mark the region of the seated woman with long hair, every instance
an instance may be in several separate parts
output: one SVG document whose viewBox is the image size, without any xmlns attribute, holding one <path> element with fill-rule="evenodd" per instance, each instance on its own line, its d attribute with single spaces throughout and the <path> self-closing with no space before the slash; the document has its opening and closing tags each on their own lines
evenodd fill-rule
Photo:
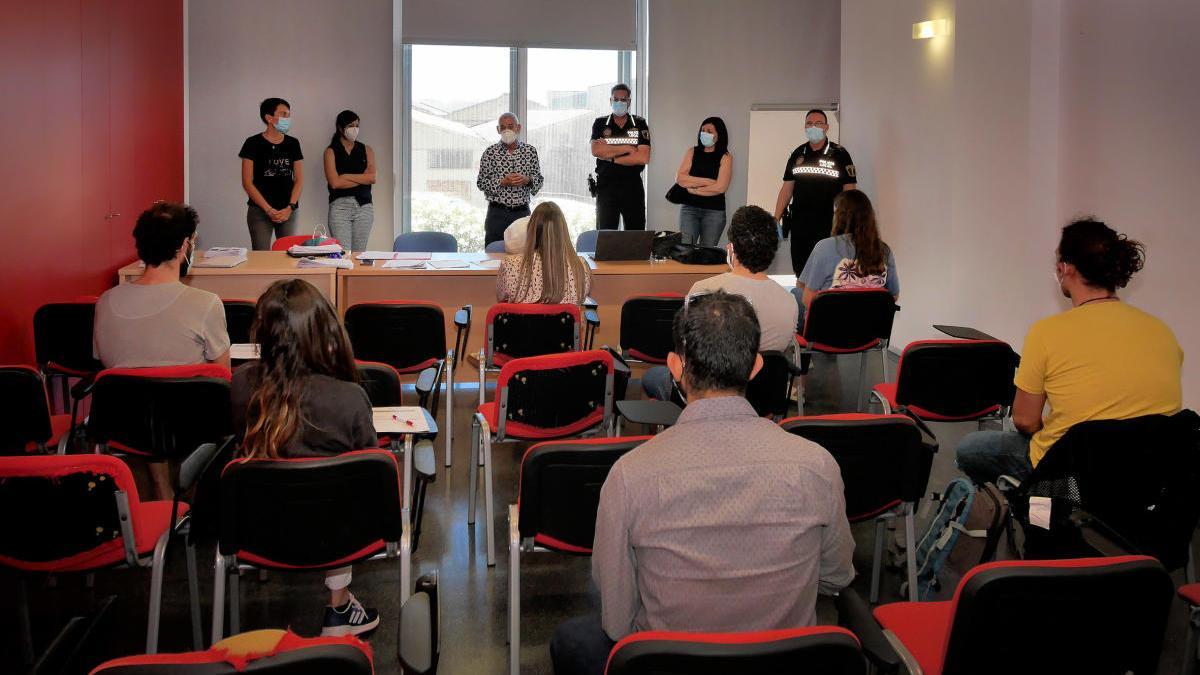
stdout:
<svg viewBox="0 0 1200 675">
<path fill-rule="evenodd" d="M 234 428 L 241 439 L 242 456 L 257 459 L 334 456 L 348 451 L 377 447 L 370 402 L 357 382 L 353 354 L 346 334 L 328 300 L 311 284 L 299 279 L 275 281 L 258 300 L 252 330 L 252 339 L 260 345 L 260 359 L 235 369 L 231 387 Z M 349 591 L 351 566 L 326 571 L 326 583 L 331 599 L 325 610 L 322 636 L 357 635 L 375 629 L 380 621 L 377 610 L 365 607 Z"/>
<path fill-rule="evenodd" d="M 501 302 L 535 304 L 564 304 L 581 305 L 591 291 L 591 270 L 576 253 L 561 209 L 554 202 L 544 202 L 535 209 L 529 218 L 526 240 L 521 253 L 504 257 L 497 276 L 497 300 Z"/>
</svg>

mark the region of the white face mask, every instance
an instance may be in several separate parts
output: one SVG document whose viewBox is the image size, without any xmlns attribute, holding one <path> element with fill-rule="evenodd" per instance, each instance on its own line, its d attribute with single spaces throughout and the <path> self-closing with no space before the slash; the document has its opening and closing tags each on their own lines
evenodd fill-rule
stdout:
<svg viewBox="0 0 1200 675">
<path fill-rule="evenodd" d="M 359 133 L 359 127 L 346 127 L 343 132 L 344 137 L 351 142 L 355 142 Z"/>
<path fill-rule="evenodd" d="M 501 140 L 506 144 L 512 145 L 517 140 L 518 134 L 515 130 L 510 129 L 506 129 L 499 132 Z"/>
</svg>

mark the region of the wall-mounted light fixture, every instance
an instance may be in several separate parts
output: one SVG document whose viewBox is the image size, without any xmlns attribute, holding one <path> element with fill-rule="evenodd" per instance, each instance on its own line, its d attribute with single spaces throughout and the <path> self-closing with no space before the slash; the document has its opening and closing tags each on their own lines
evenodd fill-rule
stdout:
<svg viewBox="0 0 1200 675">
<path fill-rule="evenodd" d="M 932 20 L 919 22 L 912 24 L 912 38 L 915 40 L 926 39 L 948 35 L 948 21 L 945 19 Z"/>
</svg>

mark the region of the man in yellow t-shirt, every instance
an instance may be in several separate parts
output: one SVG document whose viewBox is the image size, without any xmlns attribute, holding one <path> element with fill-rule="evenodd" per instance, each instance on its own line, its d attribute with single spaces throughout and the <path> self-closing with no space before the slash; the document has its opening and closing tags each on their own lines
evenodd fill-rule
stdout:
<svg viewBox="0 0 1200 675">
<path fill-rule="evenodd" d="M 955 452 L 959 468 L 976 482 L 995 481 L 1000 474 L 1024 480 L 1054 444 L 1073 424 L 1096 419 L 1125 419 L 1154 414 L 1173 414 L 1182 408 L 1181 370 L 1184 355 L 1170 328 L 1160 320 L 1119 300 L 1116 294 L 1144 264 L 1144 247 L 1094 220 L 1084 218 L 1063 228 L 1055 275 L 1063 294 L 1073 302 L 1069 311 L 1037 321 L 1027 334 L 1015 384 L 1012 418 L 1017 431 L 980 431 L 967 435 Z"/>
</svg>

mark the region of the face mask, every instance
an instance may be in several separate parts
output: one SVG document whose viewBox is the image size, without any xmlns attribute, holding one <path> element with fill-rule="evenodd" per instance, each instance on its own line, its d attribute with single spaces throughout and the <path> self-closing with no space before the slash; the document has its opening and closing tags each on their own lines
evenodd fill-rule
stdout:
<svg viewBox="0 0 1200 675">
<path fill-rule="evenodd" d="M 286 134 L 290 128 L 291 123 L 290 118 L 284 117 L 280 117 L 274 125 L 277 130 L 281 133 Z"/>
<path fill-rule="evenodd" d="M 359 133 L 359 127 L 346 127 L 343 132 L 344 137 L 351 142 L 355 142 Z"/>
<path fill-rule="evenodd" d="M 712 147 L 715 143 L 715 137 L 713 134 L 703 131 L 699 132 L 699 139 L 701 144 L 705 147 Z"/>
<path fill-rule="evenodd" d="M 812 143 L 818 143 L 824 140 L 826 136 L 824 130 L 819 127 L 809 127 L 805 129 L 806 138 Z"/>
<path fill-rule="evenodd" d="M 518 134 L 515 130 L 509 129 L 501 130 L 499 134 L 503 143 L 510 145 L 516 141 Z"/>
<path fill-rule="evenodd" d="M 180 277 L 188 276 L 187 275 L 192 264 L 195 250 L 195 243 L 188 239 L 189 250 L 188 254 L 180 264 Z"/>
<path fill-rule="evenodd" d="M 612 110 L 614 115 L 619 116 L 623 116 L 628 112 L 629 106 L 629 102 L 623 101 L 612 101 Z"/>
</svg>

